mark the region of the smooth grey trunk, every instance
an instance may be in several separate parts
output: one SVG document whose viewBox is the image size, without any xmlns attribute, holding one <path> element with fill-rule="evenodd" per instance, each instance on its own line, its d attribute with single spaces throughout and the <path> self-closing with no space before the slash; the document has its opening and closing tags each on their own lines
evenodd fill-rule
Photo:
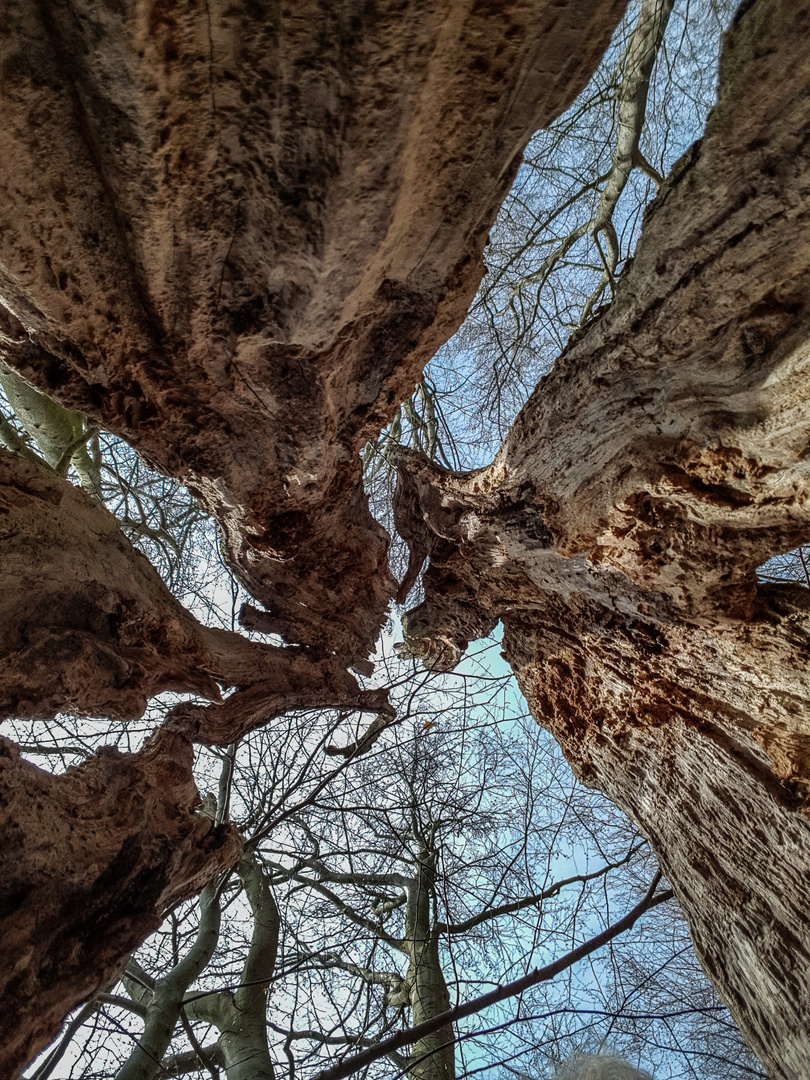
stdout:
<svg viewBox="0 0 810 1080">
<path fill-rule="evenodd" d="M 280 923 L 279 913 L 268 880 L 255 856 L 248 853 L 238 864 L 237 870 L 250 905 L 253 921 L 251 942 L 236 992 L 224 991 L 201 997 L 193 994 L 186 995 L 186 1014 L 216 1026 L 220 1034 L 217 1046 L 217 1060 L 224 1066 L 228 1080 L 274 1080 L 274 1072 L 267 1039 L 266 1009 L 270 983 L 275 971 Z"/>
<path fill-rule="evenodd" d="M 406 979 L 413 1026 L 444 1013 L 450 1008 L 450 1000 L 439 954 L 439 936 L 436 929 L 435 908 L 435 879 L 437 855 L 431 844 L 420 844 L 416 859 L 416 870 L 409 884 L 405 920 L 404 950 L 410 959 Z M 413 1043 L 408 1059 L 407 1075 L 414 1080 L 455 1080 L 455 1049 L 453 1026 L 449 1025 Z"/>
<path fill-rule="evenodd" d="M 170 1043 L 180 1018 L 185 992 L 204 970 L 214 953 L 219 939 L 220 915 L 218 890 L 214 885 L 208 885 L 200 896 L 200 912 L 198 929 L 194 943 L 185 956 L 164 976 L 154 981 L 148 990 L 132 978 L 124 979 L 132 998 L 147 1007 L 144 1030 L 126 1061 L 116 1075 L 116 1080 L 152 1080 L 161 1075 L 161 1062 Z"/>
<path fill-rule="evenodd" d="M 98 434 L 81 415 L 65 408 L 29 384 L 0 358 L 0 383 L 16 417 L 33 440 L 47 464 L 61 476 L 66 476 L 70 465 L 74 467 L 84 490 L 99 503 L 103 500 Z M 5 438 L 0 428 L 0 439 L 12 450 L 18 450 L 13 433 Z"/>
</svg>

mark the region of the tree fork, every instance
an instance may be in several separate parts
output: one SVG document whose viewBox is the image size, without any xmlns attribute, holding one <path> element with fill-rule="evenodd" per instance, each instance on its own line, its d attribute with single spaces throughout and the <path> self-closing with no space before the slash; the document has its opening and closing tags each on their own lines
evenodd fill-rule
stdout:
<svg viewBox="0 0 810 1080">
<path fill-rule="evenodd" d="M 384 0 L 356 16 L 353 8 L 310 0 L 285 5 L 218 0 L 166 10 L 138 0 L 118 8 L 8 0 L 0 14 L 4 122 L 0 131 L 0 348 L 6 361 L 44 392 L 125 438 L 166 472 L 188 482 L 222 526 L 226 559 L 287 641 L 332 650 L 352 662 L 373 648 L 395 586 L 387 566 L 388 537 L 369 512 L 361 481 L 359 453 L 410 396 L 428 360 L 459 325 L 480 281 L 487 234 L 533 132 L 559 115 L 588 81 L 623 11 L 623 0 L 437 1 Z"/>
</svg>

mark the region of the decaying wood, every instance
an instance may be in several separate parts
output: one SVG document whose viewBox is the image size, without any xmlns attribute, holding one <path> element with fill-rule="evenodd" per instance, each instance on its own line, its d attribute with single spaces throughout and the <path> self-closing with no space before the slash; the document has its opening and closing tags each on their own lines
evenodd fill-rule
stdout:
<svg viewBox="0 0 810 1080">
<path fill-rule="evenodd" d="M 386 565 L 387 536 L 370 515 L 360 482 L 359 449 L 388 421 L 419 380 L 424 363 L 459 324 L 480 279 L 486 233 L 513 177 L 528 137 L 570 103 L 596 65 L 624 5 L 619 0 L 410 2 L 355 6 L 303 0 L 290 7 L 215 0 L 199 5 L 8 0 L 0 17 L 4 117 L 0 137 L 1 289 L 5 359 L 40 388 L 129 441 L 164 470 L 187 481 L 220 520 L 231 565 L 286 639 L 360 659 L 372 648 L 395 587 Z"/>
<path fill-rule="evenodd" d="M 217 516 L 231 565 L 265 610 L 248 609 L 248 623 L 308 648 L 280 649 L 203 627 L 178 605 L 105 512 L 34 462 L 2 455 L 1 715 L 49 717 L 59 709 L 125 719 L 141 715 L 148 697 L 168 689 L 206 696 L 213 704 L 177 706 L 148 755 L 157 774 L 188 741 L 225 743 L 295 707 L 364 708 L 390 715 L 383 692 L 361 693 L 345 664 L 364 665 L 395 587 L 386 562 L 388 537 L 370 515 L 360 481 L 359 450 L 412 390 L 427 359 L 458 325 L 481 276 L 485 236 L 531 132 L 558 114 L 584 85 L 621 13 L 621 0 L 520 3 L 504 0 L 346 6 L 306 1 L 290 7 L 210 0 L 205 5 L 98 4 L 89 0 L 9 0 L 0 13 L 3 124 L 0 128 L 0 355 L 26 379 L 86 418 L 122 435 L 165 471 L 183 478 Z M 149 815 L 167 814 L 176 802 L 169 783 L 163 801 L 102 803 L 97 813 L 119 816 L 82 837 L 80 866 L 54 842 L 49 898 L 25 899 L 12 917 L 14 970 L 31 979 L 16 1008 L 14 1054 L 35 1051 L 63 1012 L 89 993 L 153 926 L 161 905 L 187 888 L 163 864 L 203 837 L 186 812 L 164 836 Z M 43 795 L 33 804 L 14 779 L 5 813 L 11 829 L 32 814 L 23 848 L 38 851 L 37 831 L 51 814 L 59 838 L 83 804 L 84 782 L 113 792 L 153 783 L 144 758 L 104 754 L 59 781 L 16 763 Z M 45 968 L 22 945 L 41 908 L 53 921 L 53 941 L 42 936 L 42 962 L 75 944 L 85 970 Z M 130 925 L 117 920 L 117 890 L 143 878 L 147 896 Z M 24 860 L 10 877 L 32 898 L 37 869 Z M 196 886 L 223 862 L 201 844 Z M 128 863 L 119 885 L 112 868 L 126 847 Z M 85 933 L 96 931 L 100 952 L 82 951 Z M 219 688 L 237 687 L 224 702 Z"/>
<path fill-rule="evenodd" d="M 797 1079 L 807 1075 L 810 1058 L 806 1023 L 810 1008 L 808 886 L 810 879 L 810 708 L 810 603 L 806 588 L 763 588 L 753 616 L 739 627 L 658 626 L 621 615 L 598 604 L 549 598 L 542 612 L 505 618 L 504 648 L 535 716 L 554 733 L 581 779 L 605 792 L 634 818 L 649 838 L 687 916 L 698 957 L 771 1077 Z"/>
<path fill-rule="evenodd" d="M 340 707 L 392 714 L 384 691 L 361 691 L 352 675 L 331 655 L 312 656 L 300 648 L 279 648 L 201 625 L 170 593 L 149 561 L 128 542 L 110 513 L 44 465 L 0 450 L 0 716 L 42 719 L 67 711 L 128 720 L 142 716 L 148 698 L 167 689 L 202 695 L 213 704 L 179 704 L 146 750 L 132 756 L 105 749 L 80 768 L 55 778 L 20 760 L 13 744 L 3 739 L 0 844 L 0 954 L 7 960 L 0 986 L 0 1011 L 5 1016 L 0 1043 L 0 1071 L 4 1077 L 53 1037 L 65 1013 L 104 983 L 145 936 L 157 927 L 168 903 L 194 893 L 239 853 L 232 835 L 211 831 L 211 822 L 190 812 L 198 798 L 191 774 L 191 741 L 227 745 L 272 718 L 299 708 Z M 237 688 L 223 702 L 219 686 Z"/>
<path fill-rule="evenodd" d="M 581 331 L 526 404 L 493 465 L 468 475 L 447 473 L 412 454 L 401 454 L 397 525 L 412 547 L 412 572 L 428 556 L 424 602 L 404 619 L 411 650 L 439 668 L 453 666 L 468 642 L 502 618 L 505 651 L 536 718 L 555 734 L 577 773 L 629 812 L 651 841 L 687 915 L 701 960 L 771 1077 L 798 1080 L 810 1074 L 810 903 L 810 599 L 805 588 L 758 586 L 754 570 L 769 556 L 810 539 L 810 470 L 808 466 L 810 294 L 810 51 L 810 4 L 781 0 L 744 5 L 725 43 L 718 103 L 701 141 L 680 161 L 648 213 L 636 256 L 620 281 L 612 308 Z"/>
<path fill-rule="evenodd" d="M 128 953 L 159 926 L 168 905 L 195 894 L 220 871 L 239 860 L 240 843 L 235 831 L 193 811 L 199 799 L 192 775 L 193 747 L 180 733 L 159 732 L 137 754 L 123 754 L 109 747 L 59 777 L 48 774 L 21 758 L 13 742 L 0 738 L 0 803 L 3 807 L 0 889 L 0 997 L 3 1011 L 0 1068 L 10 1078 L 57 1032 L 65 1013 L 120 973 Z"/>
<path fill-rule="evenodd" d="M 200 627 L 160 586 L 102 510 L 30 461 L 3 459 L 3 686 L 5 714 L 50 715 L 59 707 L 133 717 L 160 688 L 194 691 L 214 704 L 181 706 L 141 757 L 106 752 L 62 778 L 47 777 L 6 750 L 11 838 L 9 945 L 19 1006 L 12 1060 L 36 1049 L 64 1012 L 108 978 L 174 895 L 187 895 L 235 854 L 192 809 L 189 740 L 225 742 L 297 704 L 386 708 L 379 696 L 363 697 L 343 667 L 367 656 L 395 586 L 386 567 L 387 536 L 368 514 L 357 453 L 412 389 L 424 363 L 459 322 L 480 277 L 484 237 L 532 129 L 555 116 L 583 84 L 619 14 L 619 3 L 393 3 L 362 10 L 305 0 L 288 13 L 243 2 L 184 6 L 9 0 L 0 16 L 3 115 L 0 143 L 1 355 L 30 382 L 130 441 L 166 471 L 185 479 L 218 517 L 232 565 L 264 611 L 250 610 L 251 624 L 309 648 L 277 650 Z M 462 477 L 403 454 L 396 520 L 414 555 L 405 589 L 426 557 L 425 601 L 405 622 L 411 648 L 437 666 L 452 666 L 469 640 L 504 620 L 504 649 L 537 718 L 555 733 L 580 776 L 608 792 L 648 833 L 688 915 L 701 959 L 773 1077 L 802 1080 L 810 1073 L 810 969 L 808 787 L 810 783 L 810 607 L 804 590 L 757 587 L 754 569 L 768 556 L 810 538 L 808 440 L 810 4 L 805 0 L 747 1 L 725 44 L 719 101 L 703 137 L 663 185 L 612 307 L 582 330 L 530 399 L 492 467 Z"/>
<path fill-rule="evenodd" d="M 174 598 L 150 563 L 123 535 L 114 517 L 77 488 L 39 464 L 0 450 L 0 717 L 50 718 L 60 711 L 130 720 L 142 716 L 148 698 L 167 690 L 197 694 L 214 702 L 211 706 L 185 705 L 174 710 L 171 727 L 202 743 L 227 744 L 275 717 L 299 708 L 339 707 L 390 713 L 384 691 L 361 691 L 354 677 L 332 656 L 251 641 L 235 633 L 203 626 Z M 238 688 L 222 702 L 220 688 Z"/>
</svg>

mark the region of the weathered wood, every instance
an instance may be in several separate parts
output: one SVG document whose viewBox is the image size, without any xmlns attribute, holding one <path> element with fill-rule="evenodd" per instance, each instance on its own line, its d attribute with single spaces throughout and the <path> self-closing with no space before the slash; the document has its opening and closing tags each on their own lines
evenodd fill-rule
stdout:
<svg viewBox="0 0 810 1080">
<path fill-rule="evenodd" d="M 235 633 L 203 626 L 174 598 L 146 557 L 131 545 L 111 514 L 78 489 L 40 464 L 0 450 L 0 716 L 46 719 L 61 711 L 130 720 L 142 716 L 148 698 L 167 690 L 197 694 L 212 701 L 212 705 L 179 706 L 172 714 L 172 727 L 199 742 L 227 745 L 274 717 L 301 708 L 337 707 L 390 712 L 384 691 L 361 691 L 355 679 L 335 657 L 251 641 Z M 238 690 L 221 702 L 220 687 Z"/>
<path fill-rule="evenodd" d="M 766 558 L 810 539 L 810 349 L 810 49 L 810 4 L 785 0 L 745 3 L 725 42 L 718 103 L 701 141 L 678 163 L 646 217 L 642 239 L 609 309 L 579 333 L 528 401 L 492 466 L 467 475 L 448 473 L 410 454 L 402 454 L 396 519 L 413 552 L 412 572 L 428 556 L 424 601 L 403 623 L 412 650 L 437 667 L 453 666 L 469 640 L 503 619 L 505 651 L 536 718 L 554 733 L 579 776 L 608 793 L 647 833 L 689 919 L 698 954 L 755 1052 L 775 1079 L 800 1080 L 810 1074 L 810 903 L 810 595 L 804 587 L 758 587 L 754 571 Z"/>
<path fill-rule="evenodd" d="M 21 760 L 14 743 L 0 739 L 0 954 L 5 960 L 0 986 L 0 1072 L 8 1077 L 54 1036 L 65 1014 L 113 976 L 134 948 L 158 926 L 168 904 L 194 893 L 239 855 L 239 843 L 229 830 L 214 830 L 209 819 L 191 813 L 198 796 L 192 777 L 192 742 L 231 744 L 252 729 L 296 708 L 339 707 L 392 713 L 384 690 L 364 692 L 335 657 L 248 641 L 240 635 L 202 626 L 170 593 L 149 561 L 128 542 L 110 513 L 44 465 L 0 450 L 0 717 L 51 718 L 60 710 L 128 720 L 142 716 L 148 697 L 169 689 L 211 698 L 212 705 L 184 704 L 174 707 L 162 729 L 139 754 L 122 754 L 108 747 L 77 769 L 56 778 Z M 238 688 L 222 702 L 219 686 Z"/>
<path fill-rule="evenodd" d="M 383 692 L 362 693 L 344 666 L 368 655 L 395 587 L 386 564 L 388 536 L 369 514 L 360 481 L 359 450 L 414 388 L 425 362 L 458 325 L 481 276 L 485 236 L 532 132 L 567 106 L 595 66 L 622 9 L 621 0 L 474 3 L 272 4 L 210 0 L 203 5 L 97 4 L 92 0 L 9 0 L 0 11 L 0 233 L 0 355 L 31 383 L 128 440 L 165 471 L 183 478 L 217 516 L 231 564 L 266 612 L 249 611 L 251 624 L 309 648 L 278 649 L 200 626 L 171 596 L 105 512 L 36 464 L 2 455 L 0 637 L 2 716 L 50 717 L 59 709 L 127 719 L 141 715 L 148 697 L 167 689 L 197 693 L 213 704 L 177 706 L 151 749 L 133 757 L 103 752 L 81 769 L 56 780 L 10 757 L 5 823 L 23 852 L 42 859 L 42 836 L 54 832 L 49 861 L 4 869 L 22 899 L 7 923 L 20 1001 L 13 1025 L 11 1058 L 37 1050 L 64 1012 L 96 988 L 154 925 L 163 904 L 193 887 L 178 870 L 200 830 L 193 815 L 187 740 L 226 744 L 290 708 L 338 706 L 388 712 Z M 87 800 L 83 784 L 101 792 L 82 842 L 63 840 Z M 129 923 L 118 910 L 119 898 L 136 880 L 145 882 Z M 195 888 L 223 862 L 202 844 Z M 83 966 L 44 969 L 73 947 Z M 23 944 L 41 917 L 53 920 L 41 941 Z M 172 826 L 162 821 L 176 809 L 175 780 L 187 805 Z M 127 866 L 120 883 L 111 870 L 127 849 Z M 41 793 L 32 803 L 21 777 Z M 218 687 L 238 688 L 223 703 Z M 49 889 L 34 888 L 42 870 Z"/>
<path fill-rule="evenodd" d="M 56 1034 L 66 1013 L 120 973 L 129 953 L 159 926 L 168 906 L 196 893 L 220 871 L 236 863 L 242 845 L 231 827 L 215 827 L 210 818 L 193 812 L 199 798 L 192 776 L 193 746 L 178 733 L 159 732 L 137 754 L 123 754 L 109 747 L 59 777 L 46 773 L 21 758 L 13 742 L 0 738 L 0 783 L 2 870 L 0 877 L 0 996 L 3 1018 L 0 1060 L 2 1075 L 11 1077 Z"/>
<path fill-rule="evenodd" d="M 89 0 L 8 0 L 0 16 L 3 124 L 0 130 L 0 214 L 4 356 L 29 380 L 64 403 L 123 436 L 164 470 L 187 481 L 223 525 L 227 557 L 250 592 L 270 610 L 272 629 L 292 641 L 361 658 L 372 648 L 395 587 L 386 566 L 387 536 L 369 514 L 360 481 L 359 451 L 413 390 L 425 363 L 462 320 L 481 276 L 485 237 L 532 132 L 559 114 L 590 76 L 623 9 L 622 0 L 407 2 L 258 4 L 244 0 L 166 6 L 137 0 L 107 6 Z"/>
</svg>

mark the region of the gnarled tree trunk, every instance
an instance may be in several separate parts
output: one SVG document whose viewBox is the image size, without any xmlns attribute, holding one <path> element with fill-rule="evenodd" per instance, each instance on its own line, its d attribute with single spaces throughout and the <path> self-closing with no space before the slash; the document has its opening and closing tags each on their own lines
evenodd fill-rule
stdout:
<svg viewBox="0 0 810 1080">
<path fill-rule="evenodd" d="M 193 812 L 199 798 L 192 776 L 193 746 L 179 733 L 159 732 L 136 754 L 123 754 L 109 747 L 59 777 L 48 774 L 21 758 L 13 742 L 0 739 L 0 805 L 4 810 L 0 838 L 3 871 L 0 877 L 0 996 L 3 1012 L 0 1069 L 9 1078 L 55 1035 L 66 1013 L 120 973 L 128 954 L 158 927 L 168 906 L 199 891 L 208 881 L 239 858 L 241 843 L 230 827 L 215 827 L 210 818 Z"/>
<path fill-rule="evenodd" d="M 357 451 L 412 389 L 426 360 L 458 323 L 480 276 L 484 237 L 531 131 L 567 105 L 592 69 L 619 14 L 619 3 L 473 3 L 330 5 L 307 0 L 292 13 L 239 2 L 168 8 L 134 1 L 106 7 L 83 0 L 9 0 L 0 17 L 4 121 L 0 132 L 1 354 L 14 369 L 68 406 L 123 435 L 166 470 L 187 480 L 219 518 L 232 566 L 266 611 L 250 617 L 307 651 L 274 650 L 205 632 L 161 595 L 109 524 L 91 524 L 86 499 L 73 516 L 98 549 L 96 573 L 76 578 L 81 601 L 67 623 L 49 613 L 69 573 L 18 596 L 5 650 L 10 659 L 45 642 L 35 681 L 17 664 L 9 707 L 38 715 L 65 706 L 131 715 L 160 687 L 195 688 L 215 699 L 217 683 L 241 687 L 223 704 L 179 708 L 157 744 L 167 767 L 188 738 L 225 742 L 294 704 L 368 704 L 343 668 L 368 653 L 394 588 L 385 560 L 387 538 L 366 510 Z M 690 919 L 700 956 L 772 1075 L 797 1080 L 810 1072 L 808 961 L 808 605 L 805 591 L 757 588 L 755 566 L 808 537 L 808 119 L 810 11 L 806 0 L 754 0 L 745 4 L 726 42 L 718 104 L 702 141 L 677 165 L 649 214 L 638 253 L 609 311 L 584 329 L 528 403 L 492 467 L 459 477 L 405 456 L 397 520 L 418 561 L 430 554 L 425 603 L 407 622 L 412 645 L 433 663 L 452 664 L 468 640 L 503 618 L 505 647 L 536 716 L 556 734 L 581 776 L 608 791 L 648 832 Z M 135 923 L 118 920 L 115 879 L 76 874 L 112 925 L 104 957 L 88 954 L 82 979 L 48 977 L 46 1024 L 30 1019 L 46 980 L 32 984 L 20 1022 L 32 1053 L 59 1012 L 87 996 L 136 941 Z M 31 837 L 51 813 L 59 836 L 85 798 L 81 784 L 114 759 L 102 756 L 85 772 L 42 781 L 42 807 L 20 804 Z M 38 506 L 58 548 L 56 518 L 72 499 L 31 471 L 21 485 L 14 465 L 5 509 L 20 522 Z M 171 848 L 182 863 L 195 820 L 186 808 L 160 857 L 136 863 L 148 876 L 150 918 L 190 879 L 164 870 Z M 59 891 L 67 877 L 55 883 L 53 934 L 65 942 L 86 940 Z M 19 948 L 36 929 L 36 905 L 10 924 Z M 121 817 L 106 867 L 137 828 L 133 811 Z M 27 896 L 41 869 L 23 862 L 18 896 Z M 73 684 L 66 673 L 78 658 L 93 685 Z M 25 535 L 14 527 L 3 538 L 18 561 Z M 191 876 L 198 886 L 221 862 L 219 853 Z M 118 569 L 137 580 L 121 606 Z M 30 602 L 42 627 L 18 628 Z M 39 966 L 19 953 L 22 974 Z"/>
<path fill-rule="evenodd" d="M 348 707 L 391 713 L 384 691 L 361 691 L 352 675 L 334 657 L 250 641 L 241 635 L 202 625 L 174 598 L 145 556 L 131 545 L 110 513 L 43 465 L 0 450 L 0 572 L 3 586 L 0 599 L 0 717 L 52 718 L 59 711 L 131 720 L 142 716 L 148 698 L 166 690 L 198 694 L 217 703 L 209 706 L 181 704 L 170 713 L 170 726 L 201 743 L 226 745 L 277 716 L 297 708 Z M 237 691 L 222 702 L 219 687 L 237 687 Z"/>
<path fill-rule="evenodd" d="M 702 140 L 679 162 L 649 212 L 633 264 L 621 278 L 612 308 L 580 332 L 524 408 L 493 465 L 470 475 L 451 474 L 403 453 L 397 519 L 417 562 L 429 555 L 424 602 L 404 620 L 411 648 L 434 666 L 452 666 L 469 640 L 503 619 L 505 651 L 536 718 L 556 735 L 577 773 L 627 810 L 650 839 L 688 917 L 700 959 L 771 1076 L 797 1080 L 810 1074 L 810 903 L 810 670 L 810 593 L 802 587 L 757 585 L 755 569 L 769 556 L 810 538 L 810 489 L 807 453 L 810 310 L 810 62 L 808 5 L 785 2 L 745 4 L 725 42 L 718 103 Z"/>
<path fill-rule="evenodd" d="M 95 0 L 8 0 L 0 17 L 4 123 L 0 132 L 1 332 L 6 361 L 43 390 L 129 441 L 167 472 L 186 480 L 218 518 L 231 564 L 252 594 L 268 608 L 265 627 L 295 642 L 363 658 L 373 646 L 395 587 L 387 567 L 387 536 L 369 513 L 360 480 L 359 451 L 412 392 L 428 359 L 459 325 L 482 275 L 485 238 L 531 134 L 569 105 L 594 69 L 623 8 L 621 0 L 516 3 L 511 0 L 332 4 L 303 0 L 291 6 L 224 0 L 167 8 L 140 0 L 99 7 Z"/>
<path fill-rule="evenodd" d="M 183 478 L 217 516 L 232 567 L 265 611 L 248 611 L 250 625 L 307 647 L 284 651 L 199 626 L 171 597 L 103 511 L 33 462 L 2 457 L 2 705 L 6 715 L 45 717 L 60 709 L 126 718 L 140 715 L 149 696 L 166 689 L 199 693 L 214 704 L 173 709 L 162 738 L 226 744 L 285 710 L 333 705 L 387 711 L 384 693 L 362 694 L 345 667 L 369 654 L 396 586 L 387 567 L 388 537 L 369 514 L 360 479 L 359 450 L 411 392 L 427 359 L 458 325 L 481 276 L 485 236 L 533 131 L 556 116 L 586 83 L 621 13 L 622 0 L 456 2 L 257 5 L 250 0 L 167 6 L 136 0 L 102 6 L 92 0 L 9 0 L 0 11 L 0 234 L 0 359 L 64 406 L 125 437 L 163 470 Z M 72 1007 L 110 972 L 108 958 L 94 972 L 90 955 L 83 989 L 51 972 L 49 1017 Z M 21 1011 L 16 1016 L 30 1053 L 53 1028 Z M 105 948 L 120 958 L 137 942 L 112 921 Z M 18 786 L 6 812 L 9 829 L 29 810 Z M 60 839 L 52 851 L 53 891 L 74 886 L 59 876 Z M 70 820 L 68 795 L 46 812 Z M 133 873 L 159 870 L 133 853 Z M 238 690 L 220 703 L 218 686 Z M 207 877 L 222 864 L 211 857 Z"/>
</svg>

